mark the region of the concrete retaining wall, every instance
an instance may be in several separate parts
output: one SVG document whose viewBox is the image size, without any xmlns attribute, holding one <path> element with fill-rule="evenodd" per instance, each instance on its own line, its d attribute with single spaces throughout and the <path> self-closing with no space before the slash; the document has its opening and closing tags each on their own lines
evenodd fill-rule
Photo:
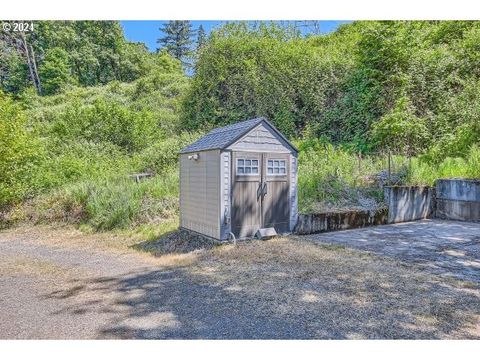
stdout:
<svg viewBox="0 0 480 360">
<path fill-rule="evenodd" d="M 434 214 L 435 198 L 433 188 L 426 186 L 388 186 L 384 188 L 384 193 L 385 201 L 388 206 L 388 223 L 395 223 L 413 221 L 428 218 Z"/>
<path fill-rule="evenodd" d="M 298 222 L 295 229 L 295 233 L 300 234 L 309 234 L 337 230 L 343 230 L 348 229 L 387 224 L 388 211 L 386 208 L 374 211 L 353 211 L 311 214 L 299 214 Z"/>
<path fill-rule="evenodd" d="M 435 216 L 442 219 L 458 220 L 463 221 L 480 221 L 480 180 L 450 179 L 441 179 L 436 181 L 436 193 L 437 203 Z"/>
<path fill-rule="evenodd" d="M 480 221 L 480 180 L 442 179 L 436 181 L 436 187 L 420 186 L 389 186 L 384 188 L 385 200 L 389 208 L 372 211 L 355 211 L 308 214 L 300 214 L 294 232 L 298 234 L 309 234 L 337 230 L 341 230 L 393 223 L 404 222 L 436 217 L 444 219 L 467 221 Z"/>
</svg>

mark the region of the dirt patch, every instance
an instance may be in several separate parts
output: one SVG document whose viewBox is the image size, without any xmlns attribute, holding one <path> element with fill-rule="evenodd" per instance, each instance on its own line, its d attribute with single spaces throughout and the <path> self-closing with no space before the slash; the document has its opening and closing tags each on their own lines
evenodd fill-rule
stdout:
<svg viewBox="0 0 480 360">
<path fill-rule="evenodd" d="M 168 233 L 157 240 L 151 241 L 147 241 L 134 245 L 134 248 L 140 250 L 148 252 L 158 256 L 169 254 L 187 253 L 198 250 L 207 250 L 219 245 L 221 243 L 215 240 L 186 230 L 182 229 Z"/>
</svg>

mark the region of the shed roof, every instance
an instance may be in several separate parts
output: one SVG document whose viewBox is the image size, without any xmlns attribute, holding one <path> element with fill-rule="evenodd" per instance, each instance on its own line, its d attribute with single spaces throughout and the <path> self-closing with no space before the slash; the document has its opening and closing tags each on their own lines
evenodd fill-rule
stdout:
<svg viewBox="0 0 480 360">
<path fill-rule="evenodd" d="M 283 139 L 291 148 L 296 154 L 298 151 L 271 123 L 264 118 L 260 117 L 218 128 L 214 129 L 207 134 L 190 145 L 182 149 L 179 153 L 186 153 L 217 149 L 223 149 L 229 146 L 260 124 L 264 123 Z"/>
</svg>

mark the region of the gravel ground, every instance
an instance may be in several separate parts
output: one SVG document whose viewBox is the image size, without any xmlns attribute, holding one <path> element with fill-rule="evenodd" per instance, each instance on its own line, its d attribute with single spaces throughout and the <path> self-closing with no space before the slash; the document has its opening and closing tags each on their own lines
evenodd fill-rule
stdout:
<svg viewBox="0 0 480 360">
<path fill-rule="evenodd" d="M 277 339 L 436 338 L 480 338 L 480 292 L 469 283 L 439 277 L 407 263 L 329 244 L 317 244 L 297 238 L 281 238 L 263 242 L 255 241 L 217 247 L 211 249 L 157 257 L 127 249 L 120 250 L 103 246 L 99 237 L 84 235 L 72 229 L 46 229 L 32 228 L 0 232 L 0 339 L 85 339 L 123 338 L 128 339 Z"/>
</svg>

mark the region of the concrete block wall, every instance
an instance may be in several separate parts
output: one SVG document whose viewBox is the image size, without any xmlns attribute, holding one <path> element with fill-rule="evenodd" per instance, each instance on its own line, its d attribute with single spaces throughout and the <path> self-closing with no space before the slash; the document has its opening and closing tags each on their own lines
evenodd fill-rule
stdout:
<svg viewBox="0 0 480 360">
<path fill-rule="evenodd" d="M 386 186 L 384 189 L 384 195 L 385 201 L 388 207 L 388 223 L 395 223 L 413 221 L 428 218 L 434 214 L 435 202 L 434 189 L 427 186 Z"/>
<path fill-rule="evenodd" d="M 388 223 L 393 223 L 417 220 L 427 218 L 437 218 L 450 220 L 469 221 L 480 221 L 480 180 L 460 179 L 440 179 L 435 182 L 435 187 L 409 186 L 399 186 L 385 187 L 385 199 L 388 206 Z"/>
<path fill-rule="evenodd" d="M 436 181 L 436 208 L 435 217 L 443 219 L 480 222 L 480 180 L 456 179 L 440 179 Z"/>
</svg>

